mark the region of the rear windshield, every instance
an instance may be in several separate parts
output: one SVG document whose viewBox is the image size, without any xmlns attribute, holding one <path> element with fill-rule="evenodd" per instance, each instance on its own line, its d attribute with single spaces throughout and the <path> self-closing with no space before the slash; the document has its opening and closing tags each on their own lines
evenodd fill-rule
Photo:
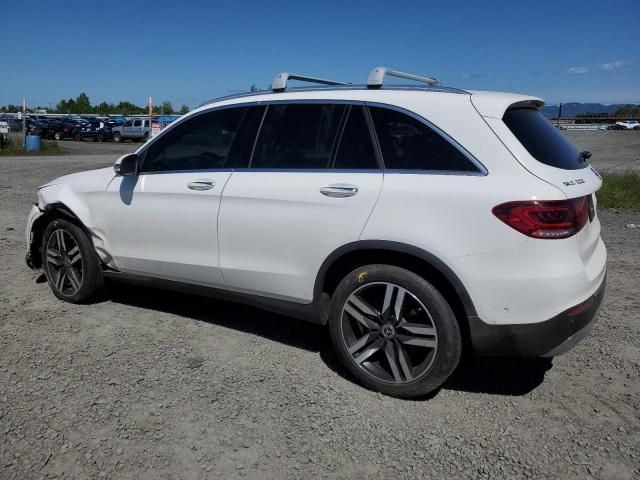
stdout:
<svg viewBox="0 0 640 480">
<path fill-rule="evenodd" d="M 585 168 L 587 164 L 574 146 L 537 110 L 528 108 L 515 108 L 507 111 L 502 120 L 532 156 L 541 163 L 554 167 L 569 170 Z"/>
</svg>

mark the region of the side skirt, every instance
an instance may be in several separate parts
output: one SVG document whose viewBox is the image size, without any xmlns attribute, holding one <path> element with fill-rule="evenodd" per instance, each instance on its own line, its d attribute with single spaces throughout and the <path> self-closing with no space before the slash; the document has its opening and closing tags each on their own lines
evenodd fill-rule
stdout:
<svg viewBox="0 0 640 480">
<path fill-rule="evenodd" d="M 317 324 L 326 325 L 328 318 L 330 297 L 325 294 L 320 300 L 307 304 L 302 304 L 255 295 L 231 291 L 210 287 L 139 275 L 107 270 L 103 272 L 105 278 L 116 281 L 137 285 L 181 292 L 249 305 L 254 307 Z"/>
</svg>

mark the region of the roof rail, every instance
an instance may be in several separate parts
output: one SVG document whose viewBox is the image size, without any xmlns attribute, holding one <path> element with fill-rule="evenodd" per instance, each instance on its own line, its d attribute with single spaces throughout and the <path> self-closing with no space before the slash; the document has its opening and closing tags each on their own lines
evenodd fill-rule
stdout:
<svg viewBox="0 0 640 480">
<path fill-rule="evenodd" d="M 348 85 L 348 83 L 318 78 L 290 73 L 286 72 L 282 72 L 276 76 L 272 84 L 272 89 L 274 92 L 283 91 L 286 89 L 288 80 L 295 80 L 321 84 L 326 85 Z"/>
<path fill-rule="evenodd" d="M 437 86 L 441 84 L 437 79 L 393 70 L 386 67 L 376 67 L 370 72 L 367 83 L 367 88 L 379 88 L 383 86 L 384 76 L 390 76 L 417 81 L 426 83 L 432 86 Z"/>
</svg>

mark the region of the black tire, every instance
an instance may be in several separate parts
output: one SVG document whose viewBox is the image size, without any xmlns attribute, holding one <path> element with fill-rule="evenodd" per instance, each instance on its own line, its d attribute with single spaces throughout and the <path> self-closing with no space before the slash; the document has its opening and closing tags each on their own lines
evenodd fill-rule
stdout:
<svg viewBox="0 0 640 480">
<path fill-rule="evenodd" d="M 333 295 L 329 323 L 330 337 L 338 359 L 350 374 L 365 387 L 394 397 L 409 398 L 422 397 L 437 389 L 454 371 L 460 360 L 462 349 L 462 338 L 456 318 L 450 306 L 436 288 L 423 278 L 410 271 L 392 265 L 367 265 L 352 271 L 341 281 Z M 355 340 L 349 348 L 347 336 L 358 339 L 361 334 L 352 335 L 351 326 L 362 327 L 348 311 L 344 310 L 346 302 L 354 298 L 352 294 L 362 295 L 366 292 L 374 295 L 368 298 L 373 301 L 379 293 L 373 289 L 386 288 L 390 286 L 404 291 L 400 308 L 400 319 L 396 319 L 392 311 L 386 321 L 383 308 L 373 309 L 381 313 L 375 321 L 379 326 L 379 331 L 366 333 L 361 337 L 371 334 L 367 342 L 372 342 L 351 354 L 348 348 L 353 349 L 360 340 Z M 418 329 L 421 335 L 431 335 L 422 331 L 435 331 L 432 337 L 423 337 L 425 342 L 433 343 L 436 347 L 414 346 L 417 337 L 405 334 L 409 325 L 415 328 L 417 324 L 403 318 L 412 315 L 419 315 L 428 320 L 427 329 Z M 381 341 L 384 346 L 359 364 L 355 359 L 364 352 L 373 350 Z M 412 361 L 414 354 L 426 355 L 423 362 L 416 366 Z M 395 369 L 387 354 L 387 347 L 395 354 Z M 389 376 L 388 380 L 381 379 L 377 372 L 386 371 Z M 412 303 L 411 307 L 404 304 L 405 297 Z M 389 329 L 386 322 L 391 322 L 395 327 Z M 376 317 L 364 315 L 370 319 Z M 424 347 L 424 354 L 419 350 Z"/>
<path fill-rule="evenodd" d="M 122 140 L 121 134 L 117 132 L 113 134 L 113 141 L 117 143 L 120 143 Z"/>
<path fill-rule="evenodd" d="M 104 140 L 104 135 L 102 134 L 98 134 L 96 138 L 96 141 L 101 142 L 105 141 Z"/>
<path fill-rule="evenodd" d="M 72 303 L 85 303 L 93 299 L 103 286 L 103 277 L 100 262 L 92 243 L 83 229 L 70 221 L 63 219 L 54 219 L 45 228 L 42 241 L 42 263 L 44 272 L 53 293 L 60 299 Z M 60 248 L 59 235 L 63 237 L 63 248 Z"/>
<path fill-rule="evenodd" d="M 76 141 L 82 141 L 83 139 L 82 137 L 79 132 L 78 134 L 77 132 L 73 135 L 73 139 Z"/>
<path fill-rule="evenodd" d="M 63 135 L 62 132 L 58 131 L 54 133 L 53 136 L 56 141 L 59 141 L 63 139 Z"/>
</svg>

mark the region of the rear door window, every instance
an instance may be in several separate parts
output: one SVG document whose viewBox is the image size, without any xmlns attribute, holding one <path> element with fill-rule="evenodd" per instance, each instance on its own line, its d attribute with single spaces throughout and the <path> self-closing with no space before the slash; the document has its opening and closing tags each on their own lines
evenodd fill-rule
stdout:
<svg viewBox="0 0 640 480">
<path fill-rule="evenodd" d="M 385 169 L 398 170 L 412 170 L 462 172 L 478 172 L 479 170 L 461 151 L 439 133 L 418 119 L 398 111 L 381 107 L 370 107 L 371 114 L 382 153 Z"/>
<path fill-rule="evenodd" d="M 587 164 L 578 151 L 551 123 L 548 119 L 537 110 L 529 108 L 515 108 L 507 111 L 503 117 L 503 121 L 524 147 L 537 161 L 550 166 L 567 170 L 573 170 L 585 168 Z"/>
<path fill-rule="evenodd" d="M 328 169 L 337 141 L 337 135 L 346 106 L 341 104 L 314 104 L 279 104 L 269 105 L 258 137 L 250 167 L 255 168 L 280 169 Z"/>
<path fill-rule="evenodd" d="M 333 166 L 334 169 L 347 169 L 363 170 L 380 169 L 374 148 L 364 108 L 363 106 L 355 105 L 350 108 L 346 122 L 339 143 Z"/>
</svg>

